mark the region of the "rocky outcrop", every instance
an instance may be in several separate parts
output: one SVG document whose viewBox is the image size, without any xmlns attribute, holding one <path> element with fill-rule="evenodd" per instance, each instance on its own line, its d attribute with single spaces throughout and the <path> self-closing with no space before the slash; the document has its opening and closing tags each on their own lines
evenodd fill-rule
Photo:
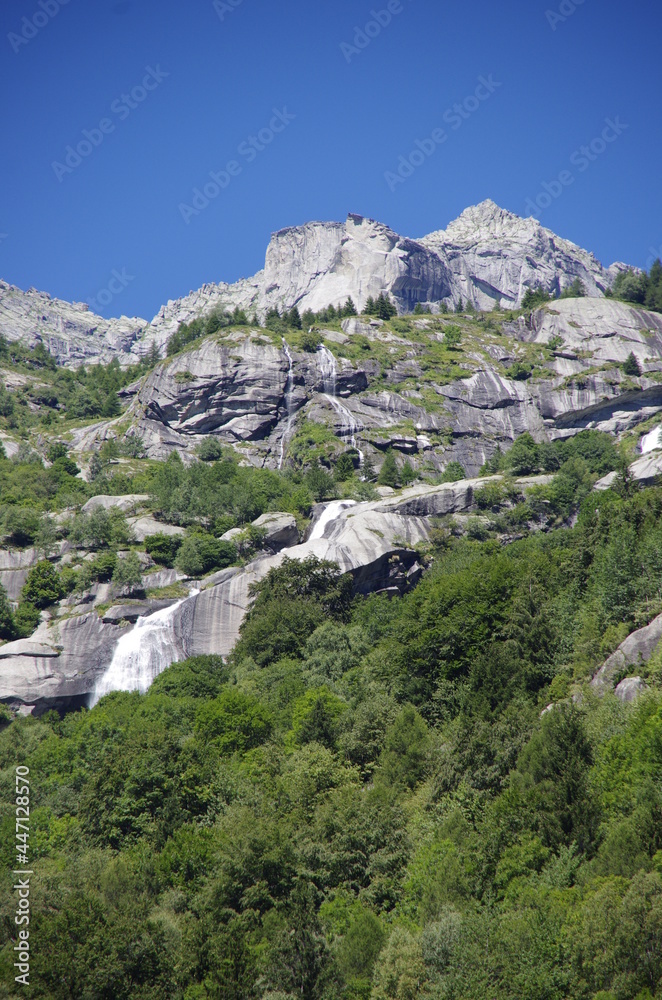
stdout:
<svg viewBox="0 0 662 1000">
<path fill-rule="evenodd" d="M 587 427 L 620 435 L 656 414 L 662 405 L 662 316 L 605 299 L 561 300 L 506 328 L 511 345 L 493 344 L 487 331 L 482 350 L 459 356 L 468 375 L 450 382 L 427 377 L 424 394 L 411 386 L 430 368 L 426 344 L 354 318 L 344 321 L 345 337 L 367 336 L 382 350 L 396 354 L 391 368 L 373 359 L 372 350 L 353 363 L 343 357 L 344 344 L 328 338 L 317 353 L 286 352 L 276 340 L 258 331 L 241 331 L 212 339 L 159 365 L 138 389 L 129 408 L 135 431 L 144 438 L 150 457 L 163 458 L 173 450 L 190 454 L 207 433 L 217 435 L 230 445 L 240 445 L 242 456 L 255 465 L 279 466 L 301 419 L 327 424 L 345 445 L 357 445 L 378 463 L 388 447 L 442 470 L 452 460 L 460 461 L 469 475 L 475 475 L 497 446 L 504 449 L 527 430 L 539 441 L 565 437 Z M 530 344 L 538 348 L 539 366 L 531 378 L 517 378 L 510 374 L 514 358 L 525 357 Z M 631 351 L 639 355 L 644 375 L 636 379 L 624 375 L 621 364 Z M 89 428 L 76 444 L 82 449 L 94 446 Z M 99 424 L 99 440 L 114 433 L 114 423 Z M 430 328 L 429 320 L 415 321 L 423 333 Z"/>
<path fill-rule="evenodd" d="M 523 219 L 487 200 L 477 206 L 468 208 L 445 229 L 419 239 L 419 243 L 433 251 L 446 261 L 451 274 L 452 296 L 454 301 L 470 302 L 479 309 L 491 309 L 496 302 L 506 308 L 518 307 L 527 288 L 539 286 L 556 295 L 578 279 L 583 283 L 589 296 L 601 296 L 611 284 L 615 275 L 603 267 L 592 254 L 546 229 L 534 218 Z"/>
<path fill-rule="evenodd" d="M 21 705 L 36 706 L 37 711 L 61 705 L 83 703 L 88 693 L 92 691 L 96 680 L 111 662 L 116 641 L 131 627 L 103 623 L 95 611 L 49 624 L 42 624 L 30 639 L 7 643 L 0 647 L 0 699 L 14 707 Z"/>
<path fill-rule="evenodd" d="M 299 533 L 295 517 L 289 513 L 274 512 L 262 515 L 251 523 L 262 534 L 264 547 L 275 552 L 297 545 L 299 539 Z"/>
<path fill-rule="evenodd" d="M 32 288 L 25 291 L 0 280 L 0 334 L 10 341 L 20 341 L 32 347 L 41 342 L 61 365 L 76 366 L 90 360 L 109 362 L 115 357 L 128 366 L 139 360 L 141 351 L 141 338 L 148 324 L 144 319 L 123 317 L 107 320 L 90 312 L 87 304 L 65 302 Z"/>
<path fill-rule="evenodd" d="M 658 371 L 662 357 L 662 314 L 649 311 L 614 300 L 577 298 L 556 301 L 534 312 L 530 323 L 520 319 L 517 328 L 517 338 L 530 342 L 547 345 L 551 342 L 556 343 L 559 356 L 577 361 L 590 359 L 592 367 L 609 364 L 621 364 L 631 352 L 636 356 L 643 370 Z"/>
<path fill-rule="evenodd" d="M 22 587 L 26 581 L 29 569 L 39 561 L 40 555 L 36 548 L 29 548 L 21 550 L 0 549 L 0 584 L 6 591 L 10 601 L 18 601 Z"/>
<path fill-rule="evenodd" d="M 617 649 L 605 662 L 596 673 L 591 682 L 591 687 L 600 694 L 612 688 L 617 677 L 631 666 L 636 666 L 648 662 L 662 640 L 662 615 L 659 615 L 648 625 L 632 633 L 621 643 Z"/>
</svg>

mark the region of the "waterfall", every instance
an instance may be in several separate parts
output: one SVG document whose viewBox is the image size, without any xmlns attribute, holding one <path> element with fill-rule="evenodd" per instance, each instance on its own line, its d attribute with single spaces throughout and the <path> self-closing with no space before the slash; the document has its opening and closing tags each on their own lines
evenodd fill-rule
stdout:
<svg viewBox="0 0 662 1000">
<path fill-rule="evenodd" d="M 662 426 L 658 426 L 650 432 L 642 437 L 640 442 L 641 452 L 644 455 L 662 447 Z"/>
<path fill-rule="evenodd" d="M 318 350 L 319 358 L 319 365 L 323 380 L 324 392 L 329 395 L 335 397 L 336 393 L 337 369 L 336 360 L 332 352 L 324 346 L 320 346 Z"/>
<path fill-rule="evenodd" d="M 293 401 L 292 397 L 294 384 L 294 364 L 292 356 L 285 338 L 283 338 L 283 347 L 288 360 L 289 367 L 285 393 L 285 398 L 287 413 L 287 423 L 280 442 L 279 461 L 278 468 L 282 469 L 285 451 L 285 443 L 287 438 L 291 432 L 296 415 L 292 405 Z"/>
<path fill-rule="evenodd" d="M 101 678 L 96 683 L 90 706 L 94 706 L 104 695 L 116 690 L 146 692 L 156 677 L 180 657 L 181 653 L 174 627 L 175 614 L 185 599 L 182 599 L 171 606 L 144 617 L 140 617 L 132 630 L 121 637 L 115 649 L 112 661 Z M 195 595 L 199 591 L 193 590 L 189 596 Z"/>
<path fill-rule="evenodd" d="M 328 525 L 338 519 L 342 512 L 352 506 L 356 505 L 356 501 L 350 500 L 330 502 L 325 508 L 319 518 L 315 523 L 308 539 L 310 541 L 323 538 Z"/>
<path fill-rule="evenodd" d="M 340 400 L 337 395 L 337 372 L 336 359 L 330 350 L 324 346 L 319 346 L 318 351 L 319 365 L 323 380 L 324 395 L 340 419 L 340 437 L 349 443 L 351 447 L 358 451 L 361 463 L 363 462 L 363 452 L 358 448 L 357 435 L 363 429 L 363 425 L 354 415 Z"/>
</svg>

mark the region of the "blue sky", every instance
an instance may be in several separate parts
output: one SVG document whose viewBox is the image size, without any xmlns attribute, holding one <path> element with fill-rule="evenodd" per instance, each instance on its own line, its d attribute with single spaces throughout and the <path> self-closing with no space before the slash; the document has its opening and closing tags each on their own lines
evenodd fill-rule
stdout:
<svg viewBox="0 0 662 1000">
<path fill-rule="evenodd" d="M 612 0 L 476 0 L 454 5 L 433 0 L 282 0 L 67 0 L 6 0 L 0 9 L 0 83 L 4 97 L 0 215 L 0 276 L 23 288 L 33 286 L 68 300 L 95 301 L 101 314 L 152 317 L 161 304 L 209 281 L 232 281 L 260 269 L 271 231 L 315 219 L 343 219 L 349 211 L 376 218 L 412 238 L 442 227 L 468 206 L 488 197 L 523 216 L 538 197 L 542 224 L 590 250 L 607 265 L 618 258 L 644 267 L 652 251 L 662 254 L 661 114 L 660 107 L 662 11 L 647 0 L 617 3 Z M 428 152 L 414 157 L 415 169 L 402 166 L 420 141 Z M 194 190 L 206 187 L 211 199 L 193 202 Z M 401 183 L 392 180 L 399 166 L 410 175 Z M 437 145 L 431 137 L 437 128 L 447 137 Z M 609 118 L 617 126 L 600 139 Z"/>
</svg>

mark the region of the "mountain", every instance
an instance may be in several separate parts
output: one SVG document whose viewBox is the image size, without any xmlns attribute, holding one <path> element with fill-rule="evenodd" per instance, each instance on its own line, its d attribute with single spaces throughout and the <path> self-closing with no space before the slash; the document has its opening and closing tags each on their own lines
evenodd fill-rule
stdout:
<svg viewBox="0 0 662 1000">
<path fill-rule="evenodd" d="M 59 364 L 74 367 L 89 361 L 109 362 L 116 356 L 131 363 L 140 357 L 139 345 L 147 322 L 137 318 L 105 319 L 91 312 L 86 303 L 69 303 L 32 288 L 25 291 L 0 280 L 0 335 L 10 341 L 19 341 L 31 347 L 42 342 Z"/>
<path fill-rule="evenodd" d="M 590 253 L 555 235 L 534 219 L 522 219 L 488 200 L 467 210 L 446 229 L 415 240 L 401 236 L 379 222 L 350 214 L 345 222 L 313 222 L 275 232 L 268 247 L 264 268 L 251 278 L 232 283 L 208 283 L 185 297 L 165 303 L 151 322 L 139 319 L 101 319 L 80 303 L 69 304 L 32 289 L 26 292 L 0 282 L 0 335 L 31 344 L 41 340 L 61 363 L 74 366 L 91 359 L 107 360 L 116 355 L 123 364 L 132 364 L 154 344 L 162 349 L 179 325 L 219 308 L 240 308 L 263 319 L 269 308 L 319 311 L 331 304 L 338 307 L 351 297 L 360 311 L 370 296 L 389 294 L 401 314 L 412 312 L 417 303 L 454 308 L 461 302 L 487 311 L 497 304 L 509 309 L 519 306 L 527 288 L 539 286 L 557 295 L 579 278 L 589 297 L 601 297 L 625 265 L 615 264 L 606 270 Z"/>
</svg>

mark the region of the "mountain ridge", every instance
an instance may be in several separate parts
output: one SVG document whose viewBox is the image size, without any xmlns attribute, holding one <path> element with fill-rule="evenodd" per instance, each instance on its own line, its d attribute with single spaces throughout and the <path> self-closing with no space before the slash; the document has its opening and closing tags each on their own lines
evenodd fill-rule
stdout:
<svg viewBox="0 0 662 1000">
<path fill-rule="evenodd" d="M 265 253 L 265 266 L 255 274 L 232 283 L 208 282 L 178 298 L 168 300 L 150 321 L 137 317 L 104 318 L 93 314 L 85 303 L 70 303 L 34 289 L 24 290 L 0 281 L 0 333 L 9 340 L 19 340 L 30 345 L 41 341 L 61 363 L 72 367 L 93 359 L 108 360 L 117 355 L 123 364 L 133 364 L 155 344 L 161 351 L 178 326 L 215 309 L 242 309 L 263 319 L 269 309 L 319 310 L 344 303 L 350 296 L 361 311 L 370 296 L 390 295 L 400 314 L 410 313 L 419 302 L 435 312 L 444 307 L 454 309 L 463 303 L 484 312 L 496 306 L 518 308 L 527 288 L 539 286 L 556 295 L 580 279 L 589 297 L 601 297 L 626 265 L 618 262 L 605 269 L 592 253 L 551 232 L 533 218 L 524 219 L 488 200 L 467 208 L 445 228 L 416 239 L 400 235 L 384 223 L 350 212 L 345 222 L 315 221 L 274 231 Z"/>
</svg>

